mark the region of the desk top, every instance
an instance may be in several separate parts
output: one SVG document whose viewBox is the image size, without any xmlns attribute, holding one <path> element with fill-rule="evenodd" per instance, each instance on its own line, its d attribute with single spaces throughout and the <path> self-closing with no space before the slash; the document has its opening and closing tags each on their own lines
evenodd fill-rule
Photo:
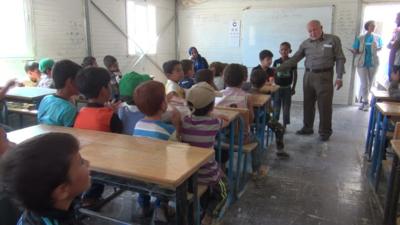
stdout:
<svg viewBox="0 0 400 225">
<path fill-rule="evenodd" d="M 380 102 L 375 104 L 377 108 L 383 115 L 388 116 L 400 116 L 400 103 L 398 102 Z"/>
<path fill-rule="evenodd" d="M 260 92 L 267 93 L 265 94 L 273 93 L 279 90 L 280 86 L 278 85 L 272 85 L 268 84 L 270 85 L 263 85 L 265 86 L 261 88 L 260 91 Z"/>
<path fill-rule="evenodd" d="M 47 95 L 54 94 L 56 93 L 56 89 L 43 88 L 35 87 L 17 87 L 10 89 L 7 93 L 5 99 L 8 100 L 30 101 L 32 101 L 43 97 Z"/>
<path fill-rule="evenodd" d="M 377 101 L 395 101 L 397 100 L 392 97 L 390 97 L 388 92 L 386 91 L 374 89 L 372 89 L 371 92 L 373 96 L 374 96 Z"/>
<path fill-rule="evenodd" d="M 400 157 L 400 139 L 392 139 L 391 141 L 392 147 L 398 157 Z"/>
<path fill-rule="evenodd" d="M 234 120 L 238 117 L 240 113 L 236 111 L 230 110 L 224 107 L 222 107 L 216 106 L 213 111 L 212 113 L 215 115 L 224 115 L 228 117 L 228 123 L 232 122 Z"/>
<path fill-rule="evenodd" d="M 253 106 L 256 107 L 261 107 L 265 105 L 269 100 L 270 102 L 271 97 L 270 95 L 262 94 L 252 94 L 251 97 L 253 101 Z"/>
<path fill-rule="evenodd" d="M 210 159 L 214 157 L 214 151 L 210 149 L 199 148 L 176 142 L 170 142 L 130 136 L 126 135 L 64 127 L 41 125 L 37 125 L 8 133 L 9 140 L 13 142 L 18 143 L 40 134 L 51 132 L 60 132 L 69 133 L 75 136 L 81 143 L 81 153 L 83 157 L 90 161 L 90 166 L 92 170 L 108 174 L 139 180 L 145 182 L 154 183 L 169 189 L 174 189 L 186 180 L 206 162 Z"/>
</svg>

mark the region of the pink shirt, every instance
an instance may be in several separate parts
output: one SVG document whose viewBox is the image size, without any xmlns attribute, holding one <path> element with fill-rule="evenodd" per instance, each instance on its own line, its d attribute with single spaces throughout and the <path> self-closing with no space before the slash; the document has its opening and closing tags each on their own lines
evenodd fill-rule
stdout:
<svg viewBox="0 0 400 225">
<path fill-rule="evenodd" d="M 232 87 L 228 87 L 225 89 L 220 91 L 220 93 L 224 94 L 222 98 L 217 100 L 217 105 L 221 106 L 230 107 L 243 108 L 247 108 L 247 99 L 249 95 L 248 93 L 244 91 L 240 88 Z"/>
</svg>

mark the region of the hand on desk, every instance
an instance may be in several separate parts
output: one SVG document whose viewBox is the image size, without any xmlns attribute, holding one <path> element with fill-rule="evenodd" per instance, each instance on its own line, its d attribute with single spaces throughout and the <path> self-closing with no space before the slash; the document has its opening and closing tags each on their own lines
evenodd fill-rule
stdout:
<svg viewBox="0 0 400 225">
<path fill-rule="evenodd" d="M 118 110 L 122 102 L 123 101 L 117 100 L 119 101 L 113 101 L 106 104 L 106 106 L 110 107 L 115 113 L 119 111 Z"/>
</svg>

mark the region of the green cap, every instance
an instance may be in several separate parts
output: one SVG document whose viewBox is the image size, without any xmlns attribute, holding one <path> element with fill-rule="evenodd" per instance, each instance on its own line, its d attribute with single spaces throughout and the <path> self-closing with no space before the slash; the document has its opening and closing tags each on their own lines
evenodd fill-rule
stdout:
<svg viewBox="0 0 400 225">
<path fill-rule="evenodd" d="M 127 96 L 132 97 L 134 91 L 138 85 L 146 81 L 147 81 L 151 80 L 150 76 L 146 74 L 140 74 L 133 71 L 131 72 L 126 74 L 122 76 L 122 78 L 119 83 L 119 86 L 120 96 Z"/>
<path fill-rule="evenodd" d="M 48 58 L 44 58 L 39 61 L 39 70 L 43 73 L 47 70 L 52 68 L 54 64 L 55 63 L 53 59 Z"/>
</svg>

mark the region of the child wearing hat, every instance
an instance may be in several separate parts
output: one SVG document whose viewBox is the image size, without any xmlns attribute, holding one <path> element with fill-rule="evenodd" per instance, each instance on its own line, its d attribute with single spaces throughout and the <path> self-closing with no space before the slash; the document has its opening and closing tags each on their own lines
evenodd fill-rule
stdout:
<svg viewBox="0 0 400 225">
<path fill-rule="evenodd" d="M 182 124 L 181 137 L 182 141 L 196 147 L 213 148 L 216 136 L 219 130 L 228 125 L 227 119 L 223 116 L 214 117 L 211 113 L 214 107 L 215 97 L 219 95 L 212 86 L 205 82 L 200 82 L 189 89 L 186 100 L 191 111 L 192 115 L 184 117 Z M 205 194 L 201 197 L 200 202 L 204 212 L 204 214 L 201 225 L 212 224 L 212 220 L 218 217 L 218 215 L 224 204 L 227 198 L 227 183 L 223 173 L 215 159 L 211 159 L 200 168 L 198 172 L 198 180 L 199 184 L 207 185 L 208 188 Z"/>
<path fill-rule="evenodd" d="M 52 76 L 52 68 L 55 63 L 53 59 L 48 58 L 44 58 L 39 61 L 39 70 L 42 74 L 39 82 L 38 87 L 49 88 L 54 88 L 54 86 Z"/>
</svg>

